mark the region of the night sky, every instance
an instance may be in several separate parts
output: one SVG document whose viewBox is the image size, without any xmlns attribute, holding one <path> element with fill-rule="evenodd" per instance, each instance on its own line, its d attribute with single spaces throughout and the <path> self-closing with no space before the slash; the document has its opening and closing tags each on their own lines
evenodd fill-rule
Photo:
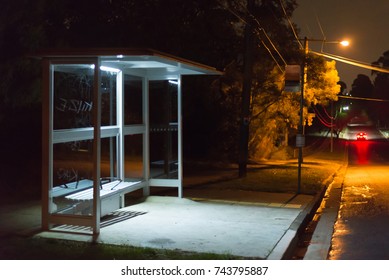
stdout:
<svg viewBox="0 0 389 280">
<path fill-rule="evenodd" d="M 323 38 L 317 19 L 318 18 L 327 40 L 341 40 L 345 38 L 350 40 L 351 45 L 346 48 L 333 44 L 328 44 L 324 46 L 324 52 L 331 53 L 370 64 L 378 59 L 385 51 L 389 50 L 389 37 L 388 33 L 389 21 L 389 0 L 376 0 L 372 1 L 366 0 L 297 0 L 299 7 L 294 11 L 293 20 L 301 30 L 301 36 L 307 36 L 308 38 L 319 39 Z M 337 62 L 337 69 L 341 80 L 347 84 L 348 90 L 350 90 L 352 83 L 358 74 L 364 74 L 370 77 L 371 71 L 369 70 Z M 314 50 L 320 51 L 322 44 L 315 42 L 310 42 L 309 47 Z"/>
</svg>

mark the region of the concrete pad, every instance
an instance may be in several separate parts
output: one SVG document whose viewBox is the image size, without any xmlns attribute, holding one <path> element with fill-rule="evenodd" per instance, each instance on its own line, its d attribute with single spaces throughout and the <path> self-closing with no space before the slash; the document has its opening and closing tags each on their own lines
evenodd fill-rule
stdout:
<svg viewBox="0 0 389 280">
<path fill-rule="evenodd" d="M 304 207 L 288 207 L 288 205 L 281 205 L 277 203 L 277 207 L 249 204 L 242 204 L 234 202 L 196 201 L 171 197 L 156 197 L 150 196 L 145 202 L 120 209 L 122 211 L 131 211 L 148 212 L 145 214 L 102 228 L 98 241 L 102 243 L 142 247 L 199 252 L 207 252 L 221 254 L 227 254 L 249 258 L 266 259 L 291 226 Z M 40 233 L 41 237 L 72 238 L 67 234 L 52 232 Z M 312 197 L 306 196 L 304 205 L 308 204 Z"/>
</svg>

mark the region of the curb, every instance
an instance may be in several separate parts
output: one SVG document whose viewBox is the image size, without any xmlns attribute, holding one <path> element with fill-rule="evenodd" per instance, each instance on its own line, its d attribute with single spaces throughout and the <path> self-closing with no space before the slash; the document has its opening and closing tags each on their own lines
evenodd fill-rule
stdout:
<svg viewBox="0 0 389 280">
<path fill-rule="evenodd" d="M 344 177 L 346 168 L 346 166 L 343 166 L 340 174 L 335 177 L 333 182 L 330 185 L 323 201 L 323 207 L 321 207 L 321 211 L 318 222 L 313 233 L 310 244 L 307 249 L 304 260 L 326 260 L 330 251 L 332 243 L 332 237 L 334 230 L 334 226 L 336 222 L 338 215 L 342 194 Z"/>
<path fill-rule="evenodd" d="M 299 236 L 313 218 L 321 204 L 326 194 L 328 188 L 334 183 L 335 179 L 338 175 L 339 171 L 346 167 L 342 164 L 337 171 L 322 182 L 322 189 L 297 217 L 293 222 L 289 228 L 270 253 L 267 258 L 267 260 L 284 260 L 291 259 L 294 251 L 297 246 L 299 240 Z"/>
</svg>

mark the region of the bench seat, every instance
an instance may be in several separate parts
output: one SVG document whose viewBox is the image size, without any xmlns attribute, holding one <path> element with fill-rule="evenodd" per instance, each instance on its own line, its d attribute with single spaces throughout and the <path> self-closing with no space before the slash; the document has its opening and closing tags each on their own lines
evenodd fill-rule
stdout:
<svg viewBox="0 0 389 280">
<path fill-rule="evenodd" d="M 114 180 L 116 181 L 109 182 L 102 185 L 100 190 L 101 208 L 101 216 L 104 216 L 111 212 L 123 207 L 121 200 L 121 196 L 130 188 L 140 183 L 140 181 L 130 182 L 126 182 L 119 180 Z M 65 198 L 70 204 L 74 205 L 70 213 L 68 214 L 74 214 L 86 212 L 90 211 L 93 203 L 93 188 L 89 188 L 83 190 L 66 195 Z"/>
</svg>

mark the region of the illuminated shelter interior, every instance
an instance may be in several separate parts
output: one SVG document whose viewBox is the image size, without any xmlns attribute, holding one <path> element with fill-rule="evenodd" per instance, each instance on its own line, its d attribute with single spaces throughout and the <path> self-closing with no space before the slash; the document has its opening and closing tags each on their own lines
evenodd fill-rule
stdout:
<svg viewBox="0 0 389 280">
<path fill-rule="evenodd" d="M 177 188 L 179 197 L 183 196 L 182 185 L 183 178 L 182 156 L 181 77 L 185 75 L 219 75 L 220 73 L 213 68 L 152 50 L 146 49 L 88 49 L 84 50 L 66 50 L 46 51 L 35 56 L 42 58 L 43 72 L 43 101 L 42 129 L 43 156 L 42 181 L 42 228 L 49 231 L 55 225 L 73 225 L 90 227 L 93 234 L 99 234 L 101 217 L 124 206 L 124 195 L 130 192 L 142 189 L 144 197 L 150 195 L 150 187 L 168 187 Z"/>
</svg>

